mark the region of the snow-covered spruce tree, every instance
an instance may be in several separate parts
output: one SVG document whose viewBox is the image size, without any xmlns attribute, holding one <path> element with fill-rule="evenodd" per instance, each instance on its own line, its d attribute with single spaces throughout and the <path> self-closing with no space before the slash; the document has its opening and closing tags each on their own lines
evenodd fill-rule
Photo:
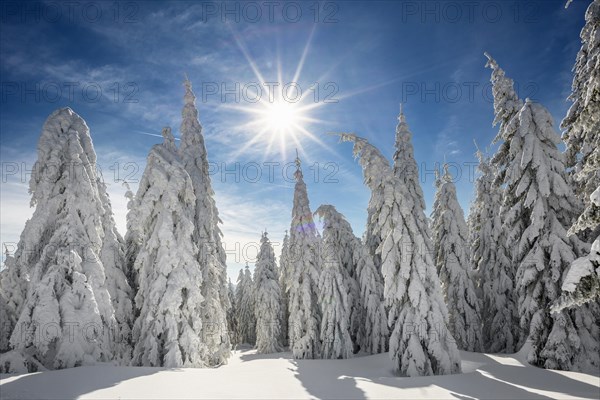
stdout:
<svg viewBox="0 0 600 400">
<path fill-rule="evenodd" d="M 5 245 L 5 255 L 4 268 L 0 272 L 0 353 L 10 350 L 10 337 L 15 327 L 17 316 L 17 311 L 18 305 L 23 303 L 23 298 L 26 293 L 25 285 L 27 281 L 17 275 L 17 268 L 15 265 L 15 260 L 13 256 Z"/>
<path fill-rule="evenodd" d="M 258 254 L 254 272 L 254 302 L 256 326 L 256 347 L 258 353 L 273 353 L 281 351 L 281 346 L 279 342 L 281 334 L 280 330 L 281 316 L 281 293 L 274 251 L 266 232 L 261 236 L 261 246 Z"/>
<path fill-rule="evenodd" d="M 163 129 L 164 143 L 153 146 L 148 156 L 147 163 L 132 208 L 135 213 L 141 244 L 134 264 L 139 286 L 135 299 L 138 314 L 133 331 L 134 343 L 133 364 L 145 366 L 186 367 L 203 367 L 209 365 L 210 353 L 203 339 L 205 327 L 201 318 L 203 299 L 200 290 L 203 278 L 201 266 L 198 260 L 198 247 L 193 239 L 195 198 L 190 177 L 184 169 L 176 149 L 172 144 L 172 134 L 169 128 Z"/>
<path fill-rule="evenodd" d="M 578 256 L 587 251 L 586 245 L 575 236 L 567 237 L 567 230 L 580 210 L 580 203 L 573 193 L 562 155 L 557 148 L 560 139 L 554 129 L 551 115 L 544 107 L 528 100 L 506 127 L 506 139 L 510 143 L 508 157 L 511 161 L 506 171 L 506 183 L 503 206 L 506 210 L 502 229 L 507 232 L 507 246 L 512 249 L 511 260 L 517 266 L 516 281 L 522 345 L 526 339 L 531 347 L 527 360 L 535 365 L 556 369 L 585 369 L 590 365 L 600 367 L 597 319 L 592 309 L 586 306 L 550 315 L 550 304 L 559 297 L 562 274 Z"/>
<path fill-rule="evenodd" d="M 235 287 L 235 300 L 233 304 L 235 304 L 235 309 L 234 307 L 236 324 L 235 331 L 230 335 L 233 337 L 230 341 L 236 345 L 244 343 L 243 337 L 245 336 L 245 326 L 241 325 L 242 321 L 241 305 L 243 304 L 244 292 L 244 269 L 242 268 L 239 272 Z"/>
<path fill-rule="evenodd" d="M 7 272 L 14 271 L 12 282 L 20 286 L 8 300 L 17 312 L 18 319 L 10 340 L 11 347 L 26 354 L 47 368 L 63 368 L 113 359 L 112 331 L 116 325 L 115 312 L 108 289 L 110 283 L 102 259 L 108 219 L 106 215 L 112 212 L 102 193 L 104 189 L 96 170 L 96 156 L 87 125 L 81 117 L 67 107 L 53 112 L 45 122 L 38 145 L 38 159 L 35 164 L 30 182 L 31 205 L 37 207 L 25 226 L 12 264 Z M 26 299 L 19 305 L 21 294 L 14 294 L 23 288 L 27 290 Z M 29 281 L 24 286 L 23 279 Z"/>
<path fill-rule="evenodd" d="M 288 231 L 286 231 L 283 241 L 281 253 L 279 260 L 279 278 L 281 293 L 281 332 L 280 343 L 284 346 L 288 346 L 289 342 L 288 337 L 289 309 L 289 299 L 288 295 L 289 279 L 289 238 Z"/>
<path fill-rule="evenodd" d="M 315 359 L 320 358 L 320 329 L 321 313 L 318 302 L 318 284 L 320 275 L 319 256 L 319 240 L 310 208 L 306 186 L 304 182 L 299 157 L 296 158 L 295 187 L 289 245 L 288 260 L 290 283 L 288 290 L 289 296 L 289 344 L 295 359 Z"/>
<path fill-rule="evenodd" d="M 325 262 L 330 260 L 325 256 L 328 251 L 330 255 L 332 250 L 337 253 L 342 266 L 346 271 L 348 279 L 345 283 L 349 303 L 350 315 L 350 336 L 352 340 L 354 353 L 359 352 L 359 342 L 358 340 L 359 332 L 363 326 L 365 317 L 361 306 L 360 287 L 358 282 L 357 269 L 358 261 L 360 256 L 357 247 L 362 245 L 359 239 L 354 235 L 351 227 L 343 215 L 338 212 L 333 205 L 325 205 L 320 207 L 315 213 L 320 217 L 323 222 L 323 229 L 328 228 L 330 236 L 327 247 L 324 241 L 324 232 L 320 245 L 321 260 Z M 375 341 L 379 339 L 376 336 Z"/>
<path fill-rule="evenodd" d="M 350 225 L 342 214 L 338 213 L 334 206 L 325 205 L 320 207 L 315 214 L 319 215 L 323 223 L 324 230 L 321 257 L 323 263 L 338 260 L 347 272 L 342 274 L 347 278 L 346 282 L 348 301 L 350 305 L 350 326 L 352 327 L 350 336 L 354 345 L 353 353 L 359 350 L 372 354 L 386 351 L 388 338 L 387 317 L 383 301 L 383 284 L 380 271 L 376 268 L 366 248 L 354 234 Z M 328 305 L 326 299 L 321 299 L 320 303 L 324 308 L 324 303 Z M 321 298 L 324 293 L 320 292 Z M 326 311 L 322 309 L 325 316 Z"/>
<path fill-rule="evenodd" d="M 401 104 L 397 127 L 396 126 L 395 152 L 393 158 L 394 163 L 393 167 L 395 176 L 403 182 L 412 198 L 414 198 L 418 206 L 424 210 L 426 209 L 423 192 L 419 180 L 419 170 L 414 155 L 414 151 L 412 143 L 412 134 L 406 121 L 402 104 Z"/>
<path fill-rule="evenodd" d="M 138 287 L 139 285 L 137 280 L 136 271 L 134 267 L 136 257 L 142 244 L 141 239 L 143 232 L 138 230 L 142 228 L 138 223 L 135 206 L 135 196 L 130 187 L 128 182 L 123 182 L 123 185 L 126 189 L 125 196 L 127 200 L 127 206 L 126 225 L 127 231 L 124 238 L 125 264 L 124 272 L 133 294 L 137 293 Z M 134 318 L 135 316 L 136 310 L 134 306 Z"/>
<path fill-rule="evenodd" d="M 322 268 L 318 289 L 319 302 L 322 317 L 320 330 L 321 350 L 321 357 L 328 359 L 350 358 L 354 351 L 352 317 L 356 320 L 357 333 L 361 318 L 361 311 L 358 295 L 358 285 L 353 276 L 355 267 L 353 260 L 353 246 L 355 238 L 348 223 L 340 213 L 331 205 L 321 205 L 315 212 L 323 222 L 322 250 L 320 264 Z"/>
<path fill-rule="evenodd" d="M 598 299 L 600 295 L 600 236 L 593 242 L 589 254 L 576 259 L 566 273 L 562 285 L 563 293 L 553 306 L 553 311 L 560 311 L 567 307 L 578 306 L 587 303 L 598 313 Z M 591 202 L 600 209 L 600 187 L 591 195 Z"/>
<path fill-rule="evenodd" d="M 10 313 L 8 309 L 8 305 L 7 301 L 4 296 L 0 293 L 0 320 L 2 325 L 0 327 L 0 353 L 4 353 L 10 349 L 9 342 L 10 336 L 14 328 L 16 321 L 15 315 Z"/>
<path fill-rule="evenodd" d="M 475 292 L 479 301 L 480 309 L 481 311 L 483 298 L 481 270 L 477 269 L 481 256 L 480 252 L 481 250 L 478 245 L 482 222 L 480 213 L 483 211 L 475 202 L 479 199 L 474 199 L 470 202 L 468 215 L 466 221 L 468 233 L 469 257 L 470 268 L 474 283 Z M 482 177 L 476 174 L 475 187 L 477 184 L 477 180 Z M 485 346 L 484 334 L 482 330 L 482 340 Z M 483 324 L 483 315 L 481 319 Z M 432 229 L 431 224 L 429 229 Z M 477 194 L 475 191 L 475 197 Z"/>
<path fill-rule="evenodd" d="M 384 288 L 382 275 L 375 265 L 373 259 L 362 242 L 357 237 L 353 250 L 353 260 L 356 267 L 356 279 L 359 285 L 360 299 L 359 303 L 362 310 L 361 325 L 358 331 L 357 342 L 361 350 L 369 354 L 375 354 L 387 351 L 388 347 L 389 331 L 387 321 L 387 316 L 384 303 Z"/>
<path fill-rule="evenodd" d="M 394 175 L 406 186 L 407 190 L 414 199 L 417 205 L 424 214 L 425 207 L 424 196 L 419 181 L 419 172 L 417 164 L 414 158 L 414 151 L 412 143 L 412 136 L 401 105 L 395 137 L 395 147 L 393 171 Z M 382 205 L 385 201 L 384 195 L 382 191 L 372 191 L 368 207 L 367 226 L 377 230 L 378 225 L 377 220 L 379 211 Z M 381 260 L 377 250 L 380 245 L 381 233 L 367 229 L 364 235 L 364 242 L 371 255 L 378 270 L 381 270 Z M 427 237 L 431 237 L 427 223 L 425 227 L 427 233 Z M 426 243 L 431 244 L 430 239 Z M 433 248 L 428 250 L 432 252 Z"/>
<path fill-rule="evenodd" d="M 237 315 L 235 299 L 235 288 L 233 284 L 229 278 L 228 287 L 228 295 L 230 303 L 230 307 L 227 314 L 227 318 L 228 330 L 230 337 L 230 341 L 233 349 L 236 347 L 237 341 L 237 334 L 236 336 L 237 328 L 237 322 L 236 315 Z"/>
<path fill-rule="evenodd" d="M 404 185 L 394 174 L 387 159 L 373 146 L 365 140 L 353 134 L 342 134 L 342 140 L 354 142 L 354 154 L 358 157 L 362 167 L 366 184 L 372 192 L 380 191 L 386 200 L 378 209 L 377 227 L 367 226 L 367 230 L 379 233 L 381 244 L 377 251 L 382 260 L 382 271 L 384 279 L 384 297 L 389 310 L 388 323 L 392 331 L 390 336 L 389 349 L 395 370 L 402 376 L 414 376 L 448 374 L 460 372 L 460 358 L 455 342 L 447 328 L 448 320 L 447 309 L 443 300 L 440 283 L 431 254 L 429 250 L 432 246 L 428 241 L 425 215 L 418 201 L 412 197 Z"/>
<path fill-rule="evenodd" d="M 237 344 L 243 344 L 254 345 L 256 340 L 256 322 L 254 309 L 253 286 L 252 277 L 248 265 L 246 264 L 245 269 L 240 270 L 236 290 L 236 301 L 237 337 Z"/>
<path fill-rule="evenodd" d="M 494 184 L 495 170 L 489 159 L 478 151 L 479 164 L 478 169 L 480 174 L 475 183 L 476 193 L 471 208 L 470 217 L 471 225 L 470 229 L 471 261 L 472 269 L 478 273 L 481 296 L 481 313 L 484 350 L 494 353 L 505 352 L 514 352 L 518 339 L 514 334 L 514 327 L 518 325 L 514 292 L 514 274 L 510 268 L 511 264 L 506 255 L 499 245 L 502 236 L 500 216 L 498 206 L 501 202 L 502 189 Z"/>
<path fill-rule="evenodd" d="M 127 262 L 125 256 L 125 245 L 124 240 L 117 230 L 109 197 L 104 183 L 99 183 L 99 194 L 106 211 L 101 219 L 104 233 L 104 238 L 100 252 L 100 258 L 105 269 L 106 279 L 106 285 L 114 308 L 116 325 L 112 330 L 114 346 L 114 358 L 123 364 L 127 364 L 131 361 L 132 345 L 132 329 L 134 321 L 133 291 L 129 283 Z"/>
<path fill-rule="evenodd" d="M 590 301 L 598 303 L 600 292 L 600 133 L 600 0 L 594 0 L 588 8 L 585 17 L 586 23 L 581 32 L 582 46 L 578 54 L 574 69 L 572 92 L 569 98 L 573 103 L 561 126 L 564 130 L 563 139 L 566 145 L 566 165 L 573 168 L 578 194 L 585 203 L 585 208 L 574 225 L 569 229 L 569 234 L 584 234 L 593 243 L 591 252 L 577 259 L 568 271 L 562 288 L 564 292 L 558 307 L 562 308 Z"/>
<path fill-rule="evenodd" d="M 209 365 L 214 366 L 224 364 L 230 355 L 230 343 L 226 319 L 227 311 L 230 306 L 228 296 L 226 265 L 226 256 L 221 239 L 222 234 L 219 227 L 220 220 L 214 198 L 208 167 L 208 160 L 201 126 L 198 119 L 198 111 L 195 104 L 195 98 L 190 80 L 186 79 L 184 83 L 185 88 L 184 105 L 182 112 L 182 121 L 180 129 L 181 141 L 179 151 L 185 169 L 191 178 L 193 190 L 195 195 L 195 210 L 193 238 L 200 250 L 199 259 L 202 269 L 203 280 L 202 287 L 202 324 L 206 328 L 202 339 L 210 353 L 210 357 L 207 361 Z"/>
<path fill-rule="evenodd" d="M 449 315 L 449 329 L 456 342 L 459 349 L 470 351 L 482 351 L 482 340 L 479 301 L 476 294 L 469 261 L 468 232 L 463 212 L 458 202 L 454 183 L 447 164 L 444 167 L 444 173 L 438 185 L 432 214 L 434 249 L 434 259 L 440 279 Z"/>
<path fill-rule="evenodd" d="M 394 174 L 405 186 L 411 198 L 413 198 L 416 207 L 420 207 L 416 211 L 424 214 L 426 206 L 422 189 L 419 180 L 419 172 L 417 163 L 414 157 L 414 149 L 412 143 L 412 134 L 406 120 L 401 103 L 396 130 L 395 147 L 396 150 L 393 157 L 393 168 Z M 428 223 L 425 224 L 426 233 L 428 238 L 432 238 Z M 431 245 L 432 241 L 427 239 L 426 244 Z M 433 246 L 428 251 L 433 255 Z M 431 222 L 425 215 L 425 221 Z"/>
<path fill-rule="evenodd" d="M 521 236 L 518 228 L 503 225 L 509 208 L 502 206 L 498 212 L 498 221 L 500 225 L 494 227 L 498 233 L 495 260 L 494 264 L 490 264 L 486 267 L 493 270 L 493 279 L 497 279 L 495 295 L 498 306 L 498 311 L 494 317 L 494 325 L 502 334 L 493 338 L 487 351 L 494 351 L 511 353 L 520 349 L 519 341 L 523 334 L 519 325 L 519 313 L 517 309 L 516 276 L 516 264 L 513 259 L 511 244 Z M 510 144 L 514 132 L 507 127 L 517 115 L 523 104 L 514 89 L 514 81 L 506 76 L 505 73 L 488 53 L 484 53 L 488 60 L 486 66 L 492 69 L 491 78 L 495 117 L 492 125 L 499 125 L 499 131 L 495 138 L 494 143 L 500 142 L 498 149 L 492 158 L 490 163 L 495 176 L 491 186 L 500 191 L 500 199 L 504 199 L 506 192 L 505 188 L 508 181 L 507 170 L 514 161 L 510 154 Z"/>
<path fill-rule="evenodd" d="M 248 343 L 254 346 L 256 343 L 256 327 L 255 306 L 255 302 L 254 283 L 253 278 L 248 265 L 246 265 L 244 271 L 244 275 L 246 283 L 247 290 L 246 291 L 247 300 L 245 301 L 247 305 L 248 313 L 248 332 L 249 334 L 247 343 Z"/>
<path fill-rule="evenodd" d="M 594 0 L 587 9 L 585 16 L 586 23 L 580 34 L 582 45 L 573 68 L 574 74 L 572 86 L 572 92 L 569 98 L 573 103 L 561 125 L 564 130 L 563 139 L 566 145 L 566 166 L 573 168 L 575 179 L 578 183 L 578 195 L 586 204 L 586 208 L 574 226 L 574 232 L 590 229 L 593 234 L 590 241 L 593 241 L 599 232 L 598 228 L 600 224 L 600 209 L 590 200 L 590 196 L 600 185 L 600 119 L 600 0 Z"/>
</svg>

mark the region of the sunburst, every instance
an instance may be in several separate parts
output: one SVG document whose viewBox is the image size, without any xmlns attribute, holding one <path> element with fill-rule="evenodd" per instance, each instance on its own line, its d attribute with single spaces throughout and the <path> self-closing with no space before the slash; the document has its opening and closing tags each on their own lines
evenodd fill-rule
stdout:
<svg viewBox="0 0 600 400">
<path fill-rule="evenodd" d="M 307 128 L 310 124 L 324 122 L 311 116 L 311 111 L 328 103 L 315 101 L 309 87 L 301 87 L 300 92 L 294 92 L 291 96 L 290 91 L 295 91 L 299 86 L 300 77 L 304 63 L 309 52 L 311 40 L 314 33 L 313 29 L 308 39 L 291 81 L 284 82 L 281 63 L 277 61 L 277 80 L 275 84 L 264 77 L 244 45 L 239 35 L 232 30 L 232 34 L 239 48 L 244 55 L 260 86 L 261 94 L 253 90 L 249 97 L 258 98 L 257 102 L 246 102 L 242 104 L 227 105 L 227 107 L 242 111 L 250 117 L 248 121 L 242 125 L 239 129 L 251 133 L 251 138 L 235 152 L 240 155 L 252 147 L 261 144 L 266 144 L 265 156 L 273 151 L 273 147 L 278 144 L 280 155 L 285 158 L 288 146 L 295 147 L 304 155 L 303 138 L 317 143 L 321 146 L 332 151 L 321 139 Z"/>
</svg>

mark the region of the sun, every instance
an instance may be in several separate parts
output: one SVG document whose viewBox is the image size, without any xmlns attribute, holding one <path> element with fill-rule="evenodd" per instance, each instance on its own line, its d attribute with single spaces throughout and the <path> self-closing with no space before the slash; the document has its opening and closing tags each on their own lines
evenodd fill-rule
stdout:
<svg viewBox="0 0 600 400">
<path fill-rule="evenodd" d="M 302 156 L 304 152 L 303 145 L 310 141 L 329 151 L 335 152 L 323 142 L 319 136 L 312 131 L 314 127 L 327 122 L 310 115 L 328 102 L 318 100 L 318 88 L 314 89 L 314 83 L 318 80 L 301 79 L 301 74 L 314 32 L 314 28 L 309 36 L 303 52 L 299 59 L 294 74 L 283 72 L 279 53 L 276 58 L 277 70 L 277 77 L 265 78 L 259 69 L 256 62 L 250 55 L 243 41 L 242 36 L 232 31 L 233 38 L 246 59 L 249 67 L 253 72 L 256 79 L 246 88 L 252 101 L 248 101 L 243 104 L 226 104 L 226 108 L 242 112 L 248 117 L 245 122 L 235 128 L 246 135 L 246 139 L 232 155 L 239 156 L 249 151 L 259 151 L 265 158 L 272 153 L 274 147 L 278 147 L 280 156 L 286 157 L 288 147 L 296 148 Z"/>
<path fill-rule="evenodd" d="M 291 103 L 283 101 L 278 101 L 266 106 L 264 112 L 264 122 L 273 135 L 283 135 L 290 134 L 300 123 L 302 119 L 301 111 Z"/>
<path fill-rule="evenodd" d="M 279 98 L 268 101 L 262 101 L 250 106 L 235 108 L 248 114 L 251 118 L 241 127 L 253 134 L 238 150 L 238 154 L 242 154 L 246 150 L 260 142 L 266 143 L 266 148 L 264 154 L 268 154 L 278 142 L 280 154 L 285 155 L 287 146 L 297 147 L 302 152 L 301 138 L 306 138 L 323 145 L 322 141 L 307 129 L 307 125 L 320 121 L 309 116 L 309 112 L 314 106 L 291 102 L 283 99 L 281 95 Z"/>
</svg>

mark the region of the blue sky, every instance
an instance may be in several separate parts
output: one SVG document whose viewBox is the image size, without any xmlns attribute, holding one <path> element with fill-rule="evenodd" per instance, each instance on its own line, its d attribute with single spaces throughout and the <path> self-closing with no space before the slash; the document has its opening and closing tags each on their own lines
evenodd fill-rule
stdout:
<svg viewBox="0 0 600 400">
<path fill-rule="evenodd" d="M 162 139 L 152 136 L 169 124 L 178 136 L 185 72 L 193 83 L 213 172 L 212 180 L 223 225 L 230 277 L 234 277 L 246 258 L 252 262 L 261 231 L 268 228 L 272 241 L 278 243 L 289 226 L 293 192 L 290 164 L 299 147 L 313 211 L 321 204 L 333 204 L 349 219 L 357 236 L 363 235 L 369 194 L 349 144 L 340 144 L 325 132 L 352 131 L 369 139 L 391 158 L 399 103 L 404 102 L 429 211 L 433 205 L 433 167 L 445 160 L 461 167 L 457 190 L 466 215 L 473 190 L 474 138 L 482 148 L 489 145 L 495 134 L 489 77 L 483 52 L 488 51 L 517 83 L 520 95 L 544 103 L 559 123 L 568 108 L 568 96 L 587 0 L 577 0 L 565 11 L 563 0 L 523 1 L 396 1 L 279 2 L 271 8 L 263 2 L 87 2 L 69 3 L 3 2 L 1 6 L 0 45 L 1 96 L 0 101 L 0 156 L 2 160 L 1 207 L 1 242 L 15 243 L 29 215 L 28 172 L 36 158 L 36 145 L 44 120 L 56 108 L 70 106 L 87 121 L 110 194 L 119 230 L 124 234 L 126 207 L 121 179 L 126 178 L 135 187 L 143 171 L 148 150 Z M 295 137 L 268 133 L 259 137 L 255 111 L 263 108 L 251 95 L 254 82 L 294 83 L 306 96 L 298 103 L 304 110 L 303 132 L 295 131 Z M 223 96 L 223 85 L 237 93 Z"/>
</svg>

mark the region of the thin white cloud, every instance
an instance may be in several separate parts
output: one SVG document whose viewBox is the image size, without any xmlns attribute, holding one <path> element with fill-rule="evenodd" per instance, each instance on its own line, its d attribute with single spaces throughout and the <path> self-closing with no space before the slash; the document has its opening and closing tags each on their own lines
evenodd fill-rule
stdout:
<svg viewBox="0 0 600 400">
<path fill-rule="evenodd" d="M 460 138 L 469 137 L 463 131 L 458 121 L 458 117 L 454 115 L 449 118 L 449 119 L 441 132 L 437 136 L 435 144 L 435 150 L 437 155 L 442 158 L 446 157 L 446 161 L 453 161 L 450 156 L 457 156 L 462 153 L 459 144 L 459 140 L 464 140 Z"/>
</svg>

